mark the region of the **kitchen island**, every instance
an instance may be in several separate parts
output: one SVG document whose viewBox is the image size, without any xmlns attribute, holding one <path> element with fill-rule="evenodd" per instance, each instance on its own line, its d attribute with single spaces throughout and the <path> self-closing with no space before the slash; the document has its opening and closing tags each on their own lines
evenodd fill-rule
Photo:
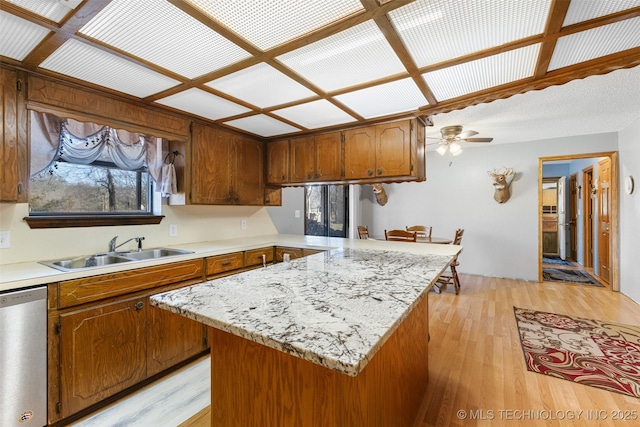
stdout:
<svg viewBox="0 0 640 427">
<path fill-rule="evenodd" d="M 209 326 L 212 373 L 211 400 L 212 426 L 363 426 L 404 426 L 412 424 L 427 386 L 428 306 L 427 291 L 453 258 L 447 254 L 428 254 L 423 250 L 397 252 L 394 245 L 381 245 L 375 249 L 346 247 L 156 295 L 151 298 L 151 304 L 199 321 Z"/>
</svg>

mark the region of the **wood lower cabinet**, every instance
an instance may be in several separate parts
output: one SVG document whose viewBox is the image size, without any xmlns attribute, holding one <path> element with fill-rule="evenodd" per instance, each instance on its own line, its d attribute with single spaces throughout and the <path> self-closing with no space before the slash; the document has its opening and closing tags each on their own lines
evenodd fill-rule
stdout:
<svg viewBox="0 0 640 427">
<path fill-rule="evenodd" d="M 133 298 L 123 301 L 106 304 L 60 315 L 60 374 L 61 382 L 60 409 L 62 418 L 67 417 L 139 382 L 147 378 L 146 365 L 147 342 L 146 317 L 148 305 L 143 298 Z"/>
<path fill-rule="evenodd" d="M 200 323 L 149 305 L 150 295 L 202 282 L 204 278 L 204 261 L 198 259 L 66 281 L 49 285 L 48 344 L 48 423 L 55 423 L 94 405 L 149 378 L 207 350 L 207 329 Z"/>
<path fill-rule="evenodd" d="M 148 308 L 147 317 L 147 376 L 152 376 L 204 351 L 208 346 L 206 328 L 202 323 L 177 315 L 166 310 L 148 305 L 149 300 L 147 296 L 145 304 Z"/>
</svg>

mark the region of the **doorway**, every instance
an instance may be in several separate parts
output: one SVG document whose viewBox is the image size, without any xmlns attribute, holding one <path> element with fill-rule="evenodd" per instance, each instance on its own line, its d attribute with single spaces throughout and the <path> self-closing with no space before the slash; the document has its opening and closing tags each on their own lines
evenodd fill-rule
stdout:
<svg viewBox="0 0 640 427">
<path fill-rule="evenodd" d="M 551 207 L 545 202 L 544 191 L 549 188 L 550 177 L 556 180 L 560 176 L 565 176 L 567 180 L 566 191 L 567 195 L 565 199 L 567 204 L 566 220 L 557 222 L 558 227 L 566 227 L 567 235 L 566 251 L 568 260 L 574 264 L 574 268 L 595 270 L 597 280 L 610 286 L 611 290 L 619 291 L 618 212 L 617 202 L 618 182 L 617 152 L 604 152 L 539 158 L 539 281 L 543 281 L 543 259 L 550 251 L 550 231 L 551 225 L 548 209 L 555 209 L 560 217 L 560 207 Z M 561 257 L 562 242 L 558 242 L 557 256 Z M 569 164 L 563 172 L 560 166 L 564 164 Z M 555 172 L 551 177 L 549 171 Z"/>
</svg>

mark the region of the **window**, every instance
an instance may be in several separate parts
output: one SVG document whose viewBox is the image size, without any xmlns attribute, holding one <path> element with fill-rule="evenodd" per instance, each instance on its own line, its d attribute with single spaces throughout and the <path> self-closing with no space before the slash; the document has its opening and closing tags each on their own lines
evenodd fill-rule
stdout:
<svg viewBox="0 0 640 427">
<path fill-rule="evenodd" d="M 61 118 L 49 114 L 30 111 L 31 178 L 29 185 L 29 216 L 26 220 L 33 229 L 38 219 L 53 218 L 72 220 L 62 225 L 43 225 L 47 228 L 53 227 L 158 223 L 161 218 L 146 222 L 139 222 L 141 217 L 153 218 L 153 184 L 162 178 L 163 162 L 161 157 L 162 141 L 155 137 L 112 128 L 107 126 Z M 121 219 L 134 216 L 139 218 L 132 222 L 112 221 L 117 217 Z M 98 218 L 113 218 L 107 224 Z M 91 223 L 85 220 L 90 217 L 94 218 Z M 78 218 L 84 218 L 79 224 Z"/>
<path fill-rule="evenodd" d="M 348 186 L 334 185 L 324 185 L 320 186 L 305 186 L 305 235 L 325 236 L 334 237 L 347 237 L 348 229 Z"/>
<path fill-rule="evenodd" d="M 29 201 L 30 215 L 57 214 L 65 213 L 72 214 L 93 214 L 148 213 L 152 212 L 151 182 L 147 169 L 132 171 L 122 170 L 112 163 L 101 163 L 97 162 L 87 165 L 76 164 L 59 161 L 51 169 L 32 177 L 30 184 Z"/>
</svg>

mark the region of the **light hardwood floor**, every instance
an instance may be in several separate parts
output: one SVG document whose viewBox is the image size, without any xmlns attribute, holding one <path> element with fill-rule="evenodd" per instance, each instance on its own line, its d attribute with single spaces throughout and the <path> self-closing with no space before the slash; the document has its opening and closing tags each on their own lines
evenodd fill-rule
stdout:
<svg viewBox="0 0 640 427">
<path fill-rule="evenodd" d="M 430 335 L 429 354 L 430 378 L 428 388 L 414 427 L 447 426 L 631 426 L 640 425 L 640 400 L 622 395 L 527 371 L 514 318 L 513 306 L 622 323 L 640 325 L 640 306 L 624 295 L 599 287 L 546 282 L 540 283 L 461 274 L 461 293 L 456 297 L 450 287 L 441 294 L 430 293 Z M 209 427 L 209 407 L 184 423 L 180 427 Z M 634 421 L 612 421 L 617 410 L 638 411 L 638 419 Z M 531 417 L 553 417 L 548 420 L 531 420 Z M 466 419 L 459 416 L 459 411 L 465 411 Z M 594 419 L 596 414 L 600 416 L 600 420 Z M 470 419 L 471 410 L 475 419 Z"/>
</svg>

